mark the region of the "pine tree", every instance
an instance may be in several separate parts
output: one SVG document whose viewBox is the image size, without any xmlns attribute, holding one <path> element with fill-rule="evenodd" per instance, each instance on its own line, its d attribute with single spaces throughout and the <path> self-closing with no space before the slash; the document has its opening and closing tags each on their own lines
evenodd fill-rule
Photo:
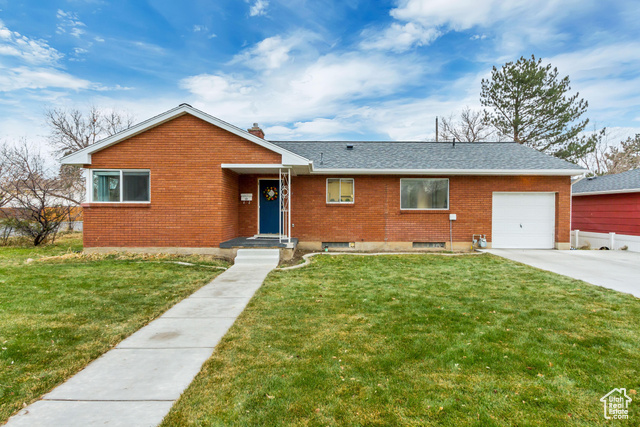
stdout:
<svg viewBox="0 0 640 427">
<path fill-rule="evenodd" d="M 575 160 L 594 150 L 595 141 L 591 138 L 580 135 L 588 123 L 589 119 L 580 120 L 589 105 L 584 99 L 579 99 L 579 92 L 573 95 L 567 94 L 571 90 L 569 77 L 559 78 L 557 69 L 549 65 L 542 65 L 542 60 L 533 56 L 529 59 L 522 57 L 516 62 L 508 62 L 500 69 L 493 67 L 491 79 L 482 79 L 481 103 L 485 108 L 486 120 L 494 127 L 501 136 L 552 155 L 569 160 Z"/>
</svg>

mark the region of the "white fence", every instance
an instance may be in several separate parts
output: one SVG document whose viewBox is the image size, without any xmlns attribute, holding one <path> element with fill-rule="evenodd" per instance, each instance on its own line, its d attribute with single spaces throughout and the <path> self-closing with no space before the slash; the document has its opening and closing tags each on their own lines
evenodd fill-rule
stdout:
<svg viewBox="0 0 640 427">
<path fill-rule="evenodd" d="M 626 246 L 628 251 L 636 252 L 640 252 L 640 236 L 636 236 L 612 233 L 606 233 L 586 232 L 577 230 L 573 230 L 571 233 L 571 246 L 578 248 L 586 245 L 590 245 L 592 249 L 599 249 L 602 247 L 606 247 L 610 249 L 619 249 Z"/>
</svg>

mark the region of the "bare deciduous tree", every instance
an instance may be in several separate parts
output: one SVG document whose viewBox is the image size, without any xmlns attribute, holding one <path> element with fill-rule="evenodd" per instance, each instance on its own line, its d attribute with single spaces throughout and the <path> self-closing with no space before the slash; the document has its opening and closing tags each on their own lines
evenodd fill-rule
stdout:
<svg viewBox="0 0 640 427">
<path fill-rule="evenodd" d="M 58 109 L 52 108 L 46 111 L 45 116 L 46 122 L 50 130 L 49 141 L 56 154 L 60 156 L 66 155 L 88 146 L 102 139 L 115 134 L 132 126 L 134 122 L 134 117 L 127 113 L 106 109 L 100 109 L 92 105 L 87 112 L 76 109 Z M 83 185 L 82 171 L 76 167 L 63 165 L 60 170 L 60 175 L 68 183 L 73 186 L 75 194 L 85 194 L 79 190 Z M 72 221 L 71 214 L 69 220 Z"/>
<path fill-rule="evenodd" d="M 85 113 L 78 109 L 61 109 L 53 108 L 45 111 L 45 118 L 50 130 L 50 142 L 57 155 L 66 155 L 90 145 L 104 138 L 131 127 L 134 122 L 133 116 L 127 113 L 118 112 L 114 110 L 103 110 L 93 106 Z"/>
<path fill-rule="evenodd" d="M 460 113 L 459 118 L 454 118 L 453 114 L 448 118 L 443 118 L 441 130 L 439 132 L 439 140 L 446 141 L 450 141 L 454 139 L 458 141 L 467 142 L 474 142 L 485 141 L 495 134 L 495 130 L 485 121 L 483 112 L 477 111 L 472 111 L 469 107 L 465 107 Z"/>
<path fill-rule="evenodd" d="M 578 159 L 579 164 L 589 169 L 590 173 L 594 175 L 602 175 L 619 173 L 638 168 L 640 167 L 640 134 L 617 143 L 612 143 L 610 136 L 605 128 L 590 136 L 595 140 L 595 147 L 594 151 Z"/>
<path fill-rule="evenodd" d="M 3 145 L 0 150 L 0 162 L 3 166 L 0 178 L 0 191 L 8 196 L 9 200 L 2 210 L 2 214 L 14 229 L 20 234 L 30 237 L 36 246 L 56 235 L 62 222 L 68 218 L 69 208 L 78 204 L 78 200 L 72 196 L 71 186 L 74 183 L 57 175 L 47 168 L 45 160 L 37 150 L 32 149 L 25 140 L 16 146 Z"/>
<path fill-rule="evenodd" d="M 606 127 L 601 130 L 596 132 L 595 128 L 592 137 L 595 139 L 594 151 L 578 158 L 576 163 L 586 168 L 594 175 L 602 175 L 607 173 L 606 154 L 609 149 L 609 135 L 607 134 Z"/>
<path fill-rule="evenodd" d="M 636 134 L 634 138 L 630 137 L 620 143 L 620 146 L 612 146 L 606 155 L 607 167 L 607 172 L 611 174 L 623 172 L 630 170 L 635 169 L 640 167 L 640 134 Z"/>
</svg>

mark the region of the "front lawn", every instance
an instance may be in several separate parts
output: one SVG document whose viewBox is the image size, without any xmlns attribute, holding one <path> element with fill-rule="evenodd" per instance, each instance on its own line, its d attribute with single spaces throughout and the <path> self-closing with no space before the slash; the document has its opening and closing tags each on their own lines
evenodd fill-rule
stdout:
<svg viewBox="0 0 640 427">
<path fill-rule="evenodd" d="M 443 425 L 454 426 L 531 425 L 606 425 L 600 398 L 615 387 L 626 387 L 632 398 L 629 426 L 640 422 L 636 390 L 640 389 L 640 300 L 629 296 L 488 255 L 458 256 L 413 256 L 339 257 L 317 256 L 309 267 L 272 273 L 223 340 L 196 379 L 164 420 L 163 426 L 206 425 Z"/>
<path fill-rule="evenodd" d="M 193 261 L 199 265 L 182 265 L 171 262 L 174 258 L 131 256 L 79 256 L 73 253 L 82 249 L 81 239 L 76 237 L 62 237 L 56 244 L 42 247 L 0 247 L 0 424 L 17 411 L 83 368 L 87 364 L 192 292 L 211 280 L 222 271 L 211 267 L 227 264 L 222 261 L 180 257 L 180 261 Z"/>
</svg>

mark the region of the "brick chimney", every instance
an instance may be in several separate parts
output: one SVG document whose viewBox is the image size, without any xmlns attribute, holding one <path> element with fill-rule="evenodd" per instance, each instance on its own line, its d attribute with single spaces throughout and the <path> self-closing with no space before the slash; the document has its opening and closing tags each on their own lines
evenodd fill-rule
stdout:
<svg viewBox="0 0 640 427">
<path fill-rule="evenodd" d="M 254 123 L 252 128 L 249 128 L 248 131 L 249 133 L 253 134 L 253 135 L 263 139 L 265 135 L 263 131 L 258 125 L 258 123 Z"/>
</svg>

